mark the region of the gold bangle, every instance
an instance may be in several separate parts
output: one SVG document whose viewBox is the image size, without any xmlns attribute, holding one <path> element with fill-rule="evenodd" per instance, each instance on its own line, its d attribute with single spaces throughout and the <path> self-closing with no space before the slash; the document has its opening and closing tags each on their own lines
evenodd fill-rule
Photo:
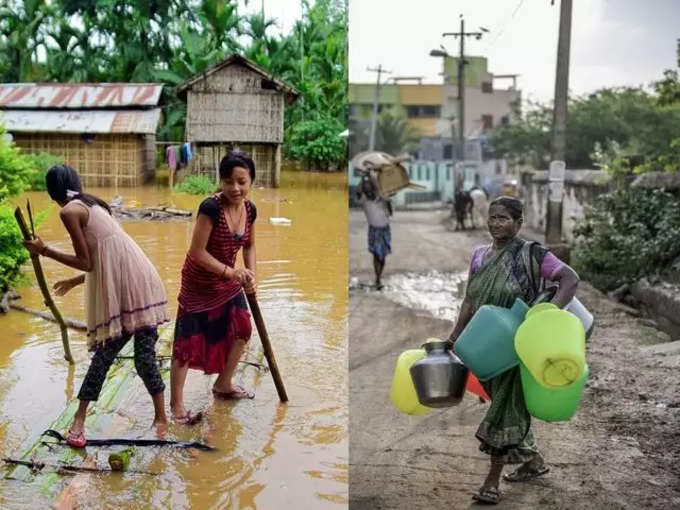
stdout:
<svg viewBox="0 0 680 510">
<path fill-rule="evenodd" d="M 224 278 L 225 274 L 227 270 L 228 267 L 225 263 L 224 268 L 220 276 L 223 280 Z"/>
</svg>

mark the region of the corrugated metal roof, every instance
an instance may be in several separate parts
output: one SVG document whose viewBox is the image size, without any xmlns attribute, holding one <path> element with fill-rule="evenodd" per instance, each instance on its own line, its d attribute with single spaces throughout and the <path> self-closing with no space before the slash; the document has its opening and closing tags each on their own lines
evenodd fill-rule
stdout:
<svg viewBox="0 0 680 510">
<path fill-rule="evenodd" d="M 150 107 L 157 105 L 162 89 L 162 84 L 99 83 L 95 84 L 69 83 L 11 83 L 9 84 L 0 84 L 0 108 L 65 108 Z"/>
<path fill-rule="evenodd" d="M 70 133 L 128 133 L 155 134 L 160 115 L 160 108 L 145 110 L 91 110 L 69 111 L 19 110 L 8 110 L 0 111 L 0 120 L 8 132 L 47 132 Z"/>
</svg>

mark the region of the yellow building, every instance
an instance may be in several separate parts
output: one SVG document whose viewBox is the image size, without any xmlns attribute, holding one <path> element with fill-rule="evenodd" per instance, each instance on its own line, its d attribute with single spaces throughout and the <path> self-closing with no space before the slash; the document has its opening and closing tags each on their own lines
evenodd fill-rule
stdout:
<svg viewBox="0 0 680 510">
<path fill-rule="evenodd" d="M 395 84 L 387 84 L 380 87 L 379 102 L 379 113 L 388 108 L 395 108 L 402 111 L 408 119 L 408 125 L 422 136 L 436 136 L 441 122 L 441 110 L 443 102 L 443 85 Z M 349 99 L 350 117 L 360 121 L 369 121 L 372 113 L 375 91 L 375 84 L 361 83 L 349 84 Z"/>
<path fill-rule="evenodd" d="M 400 109 L 407 117 L 409 126 L 415 130 L 423 137 L 449 137 L 456 136 L 458 111 L 457 68 L 458 59 L 447 57 L 442 60 L 444 84 L 417 84 L 389 83 L 381 85 L 379 97 L 379 112 L 389 107 Z M 510 123 L 514 114 L 513 105 L 521 100 L 521 93 L 516 88 L 516 75 L 495 75 L 488 71 L 488 61 L 486 57 L 466 56 L 465 81 L 465 121 L 464 132 L 465 136 L 475 136 L 483 134 L 500 125 Z M 350 122 L 357 126 L 364 126 L 370 123 L 375 92 L 375 83 L 349 83 L 349 112 Z M 500 79 L 512 79 L 511 85 L 504 88 L 497 87 Z"/>
</svg>

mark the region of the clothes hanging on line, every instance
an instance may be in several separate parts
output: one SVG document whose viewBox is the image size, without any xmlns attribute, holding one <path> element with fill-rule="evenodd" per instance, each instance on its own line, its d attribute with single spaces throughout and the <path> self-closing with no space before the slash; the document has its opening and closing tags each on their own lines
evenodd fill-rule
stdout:
<svg viewBox="0 0 680 510">
<path fill-rule="evenodd" d="M 177 155 L 175 147 L 171 146 L 167 146 L 165 155 L 166 157 L 166 161 L 171 171 L 175 171 L 177 167 Z"/>
<path fill-rule="evenodd" d="M 180 152 L 180 161 L 182 165 L 187 165 L 191 160 L 193 156 L 191 149 L 191 144 L 187 142 L 181 145 Z"/>
</svg>

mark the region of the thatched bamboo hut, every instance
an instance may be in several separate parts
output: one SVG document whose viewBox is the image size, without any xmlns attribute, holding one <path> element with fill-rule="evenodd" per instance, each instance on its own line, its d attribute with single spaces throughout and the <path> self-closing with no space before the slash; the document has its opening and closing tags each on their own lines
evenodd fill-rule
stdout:
<svg viewBox="0 0 680 510">
<path fill-rule="evenodd" d="M 229 149 L 237 148 L 249 152 L 255 161 L 257 172 L 256 180 L 258 184 L 267 187 L 279 187 L 281 154 L 284 132 L 284 106 L 294 101 L 300 95 L 297 90 L 273 76 L 249 60 L 237 54 L 234 54 L 178 86 L 177 91 L 187 103 L 185 141 L 193 143 L 195 156 L 190 165 L 191 173 L 217 176 L 219 162 Z"/>
<path fill-rule="evenodd" d="M 22 83 L 18 84 L 0 84 L 0 122 L 12 136 L 17 146 L 29 153 L 45 152 L 64 158 L 65 162 L 78 170 L 85 186 L 137 186 L 153 178 L 155 170 L 155 135 L 161 112 L 157 105 L 163 85 L 154 84 L 100 83 L 96 84 L 58 83 Z"/>
</svg>

